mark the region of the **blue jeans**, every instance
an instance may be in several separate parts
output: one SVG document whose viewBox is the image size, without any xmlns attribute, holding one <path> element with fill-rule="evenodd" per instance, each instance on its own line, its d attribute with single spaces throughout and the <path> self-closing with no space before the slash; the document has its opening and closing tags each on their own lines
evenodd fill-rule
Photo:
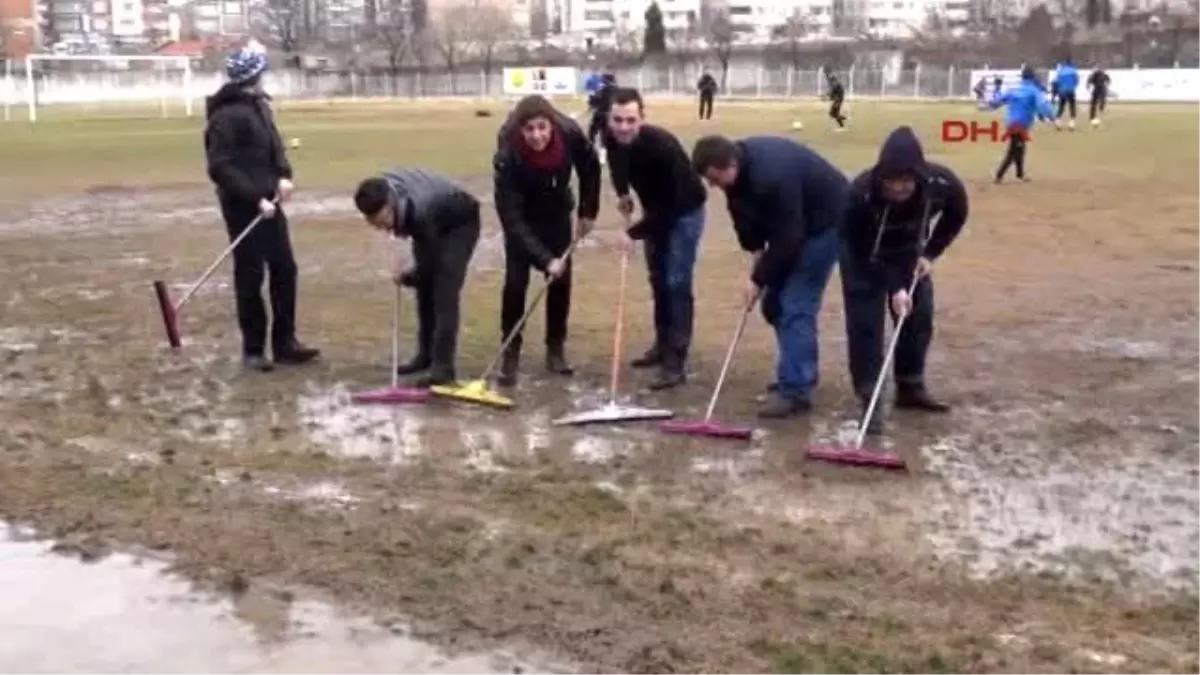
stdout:
<svg viewBox="0 0 1200 675">
<path fill-rule="evenodd" d="M 806 241 L 801 257 L 782 284 L 767 287 L 762 300 L 762 308 L 764 315 L 775 330 L 778 353 L 776 380 L 780 395 L 795 400 L 808 401 L 819 380 L 818 316 L 824 292 L 838 258 L 839 240 L 836 228 L 831 228 L 814 238 Z"/>
<path fill-rule="evenodd" d="M 694 316 L 693 275 L 705 222 L 705 209 L 701 208 L 678 217 L 664 236 L 648 238 L 644 243 L 644 251 L 654 303 L 655 347 L 659 352 L 664 368 L 682 370 L 692 339 Z"/>
</svg>

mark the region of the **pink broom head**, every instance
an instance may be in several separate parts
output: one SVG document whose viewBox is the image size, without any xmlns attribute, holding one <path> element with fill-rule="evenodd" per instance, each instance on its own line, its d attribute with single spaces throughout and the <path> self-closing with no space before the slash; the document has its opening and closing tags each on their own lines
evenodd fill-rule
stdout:
<svg viewBox="0 0 1200 675">
<path fill-rule="evenodd" d="M 661 431 L 668 434 L 715 438 L 721 438 L 747 440 L 752 437 L 752 429 L 748 427 L 733 426 L 714 422 L 692 421 L 671 421 L 661 425 Z"/>
<path fill-rule="evenodd" d="M 177 350 L 181 348 L 181 340 L 178 323 L 178 315 L 170 298 L 167 286 L 164 281 L 154 281 L 153 286 L 169 344 L 171 348 Z"/>
<path fill-rule="evenodd" d="M 903 458 L 894 454 L 857 449 L 853 447 L 839 446 L 820 446 L 809 449 L 806 455 L 809 459 L 843 465 L 878 468 L 897 470 L 907 470 L 907 465 Z"/>
</svg>

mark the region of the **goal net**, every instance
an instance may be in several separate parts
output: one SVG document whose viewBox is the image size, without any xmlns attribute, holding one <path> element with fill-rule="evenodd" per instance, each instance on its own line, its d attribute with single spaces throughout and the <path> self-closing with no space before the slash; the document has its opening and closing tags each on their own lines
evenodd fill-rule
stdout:
<svg viewBox="0 0 1200 675">
<path fill-rule="evenodd" d="M 196 95 L 190 58 L 175 56 L 110 56 L 44 55 L 29 55 L 23 62 L 9 62 L 5 74 L 5 119 L 12 119 L 20 108 L 26 109 L 30 122 L 45 117 L 81 117 L 104 116 L 139 117 L 180 117 L 193 115 L 193 100 Z"/>
</svg>

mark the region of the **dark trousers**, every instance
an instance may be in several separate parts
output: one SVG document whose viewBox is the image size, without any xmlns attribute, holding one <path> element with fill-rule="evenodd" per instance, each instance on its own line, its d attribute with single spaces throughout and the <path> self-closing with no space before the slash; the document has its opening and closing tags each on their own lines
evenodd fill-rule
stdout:
<svg viewBox="0 0 1200 675">
<path fill-rule="evenodd" d="M 1089 119 L 1092 120 L 1096 119 L 1105 109 L 1107 96 L 1106 92 L 1096 92 L 1094 91 L 1090 99 L 1089 114 Z"/>
<path fill-rule="evenodd" d="M 851 379 L 856 394 L 861 397 L 869 397 L 881 372 L 884 355 L 884 312 L 890 312 L 890 300 L 882 279 L 873 267 L 857 259 L 850 253 L 848 245 L 843 241 L 839 260 L 842 283 Z M 912 310 L 902 329 L 896 349 L 893 372 L 897 383 L 905 385 L 923 385 L 927 353 L 933 336 L 934 296 L 932 279 L 927 276 L 918 283 L 913 294 Z M 897 317 L 892 313 L 893 323 Z"/>
<path fill-rule="evenodd" d="M 710 93 L 701 93 L 699 97 L 699 119 L 711 119 L 713 110 L 714 94 Z"/>
<path fill-rule="evenodd" d="M 765 290 L 761 302 L 761 310 L 766 320 L 774 329 L 777 345 L 776 381 L 780 395 L 797 401 L 809 401 L 819 381 L 818 317 L 827 285 L 838 258 L 838 217 L 830 216 L 827 230 L 805 242 L 803 251 L 789 274 L 781 283 L 768 286 Z"/>
<path fill-rule="evenodd" d="M 472 256 L 480 234 L 479 212 L 477 205 L 468 220 L 447 233 L 440 240 L 427 242 L 413 239 L 413 253 L 417 264 L 418 276 L 416 289 L 419 319 L 418 342 L 418 355 L 429 355 L 431 362 L 430 375 L 436 378 L 454 378 L 456 373 L 455 365 L 460 315 L 460 297 Z"/>
<path fill-rule="evenodd" d="M 597 145 L 598 139 L 602 139 L 604 130 L 607 124 L 607 116 L 603 112 L 596 110 L 592 110 L 587 133 L 588 139 L 593 145 Z"/>
<path fill-rule="evenodd" d="M 694 303 L 693 284 L 694 270 L 705 222 L 705 211 L 703 207 L 676 218 L 665 236 L 648 238 L 643 245 L 654 309 L 655 345 L 665 369 L 681 372 L 684 367 L 692 339 L 694 320 Z"/>
<path fill-rule="evenodd" d="M 1025 177 L 1025 159 L 1027 146 L 1026 141 L 1026 134 L 1024 130 L 1016 126 L 1008 128 L 1009 138 L 1007 148 L 996 175 L 997 180 L 1002 180 L 1010 166 L 1015 166 L 1017 178 Z"/>
<path fill-rule="evenodd" d="M 260 291 L 269 271 L 268 289 L 271 308 L 270 339 L 275 355 L 288 348 L 295 339 L 295 318 L 298 272 L 290 240 L 286 215 L 280 208 L 274 217 L 261 221 L 233 252 L 235 293 L 238 319 L 242 337 L 244 355 L 264 356 L 267 339 L 269 317 Z M 255 219 L 259 213 L 257 205 L 221 199 L 220 206 L 230 240 L 236 239 Z"/>
<path fill-rule="evenodd" d="M 839 127 L 844 127 L 844 123 L 846 119 L 841 113 L 841 109 L 844 101 L 843 97 L 835 97 L 832 100 L 829 112 L 829 117 L 837 123 Z"/>
<path fill-rule="evenodd" d="M 502 292 L 501 315 L 502 340 L 508 337 L 526 311 L 526 296 L 534 261 L 525 248 L 515 237 L 505 237 L 505 278 Z M 567 337 L 572 287 L 572 266 L 569 259 L 563 275 L 550 284 L 545 301 L 545 344 L 549 347 L 562 347 Z M 542 242 L 555 256 L 561 256 L 569 247 L 572 237 L 571 214 L 567 213 L 547 223 L 530 223 L 535 227 Z M 509 348 L 519 354 L 523 341 L 523 335 L 517 335 Z"/>
<path fill-rule="evenodd" d="M 1065 110 L 1069 110 L 1070 117 L 1072 120 L 1076 118 L 1076 96 L 1074 92 L 1062 92 L 1059 96 L 1056 118 L 1061 118 Z"/>
</svg>

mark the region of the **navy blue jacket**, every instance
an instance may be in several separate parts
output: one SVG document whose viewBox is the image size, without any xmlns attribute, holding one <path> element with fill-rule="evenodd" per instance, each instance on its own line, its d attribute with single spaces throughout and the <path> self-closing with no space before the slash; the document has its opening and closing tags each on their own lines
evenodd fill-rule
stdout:
<svg viewBox="0 0 1200 675">
<path fill-rule="evenodd" d="M 856 262 L 863 267 L 876 270 L 881 276 L 889 294 L 906 289 L 911 285 L 918 258 L 922 256 L 934 261 L 946 250 L 962 230 L 968 215 L 968 198 L 964 185 L 948 167 L 926 161 L 920 142 L 910 127 L 902 126 L 891 133 L 883 145 L 877 165 L 858 175 L 851 183 L 849 201 L 841 234 Z M 883 199 L 879 188 L 881 175 L 894 175 L 902 172 L 911 173 L 917 177 L 917 190 L 907 201 L 897 204 Z M 929 225 L 935 219 L 937 223 L 930 236 Z"/>
<path fill-rule="evenodd" d="M 750 277 L 760 287 L 782 284 L 801 257 L 806 240 L 839 225 L 847 191 L 847 180 L 842 172 L 813 150 L 786 137 L 761 135 L 748 137 L 736 143 L 738 172 L 737 181 L 725 191 L 740 247 L 749 252 L 764 251 Z"/>
</svg>

